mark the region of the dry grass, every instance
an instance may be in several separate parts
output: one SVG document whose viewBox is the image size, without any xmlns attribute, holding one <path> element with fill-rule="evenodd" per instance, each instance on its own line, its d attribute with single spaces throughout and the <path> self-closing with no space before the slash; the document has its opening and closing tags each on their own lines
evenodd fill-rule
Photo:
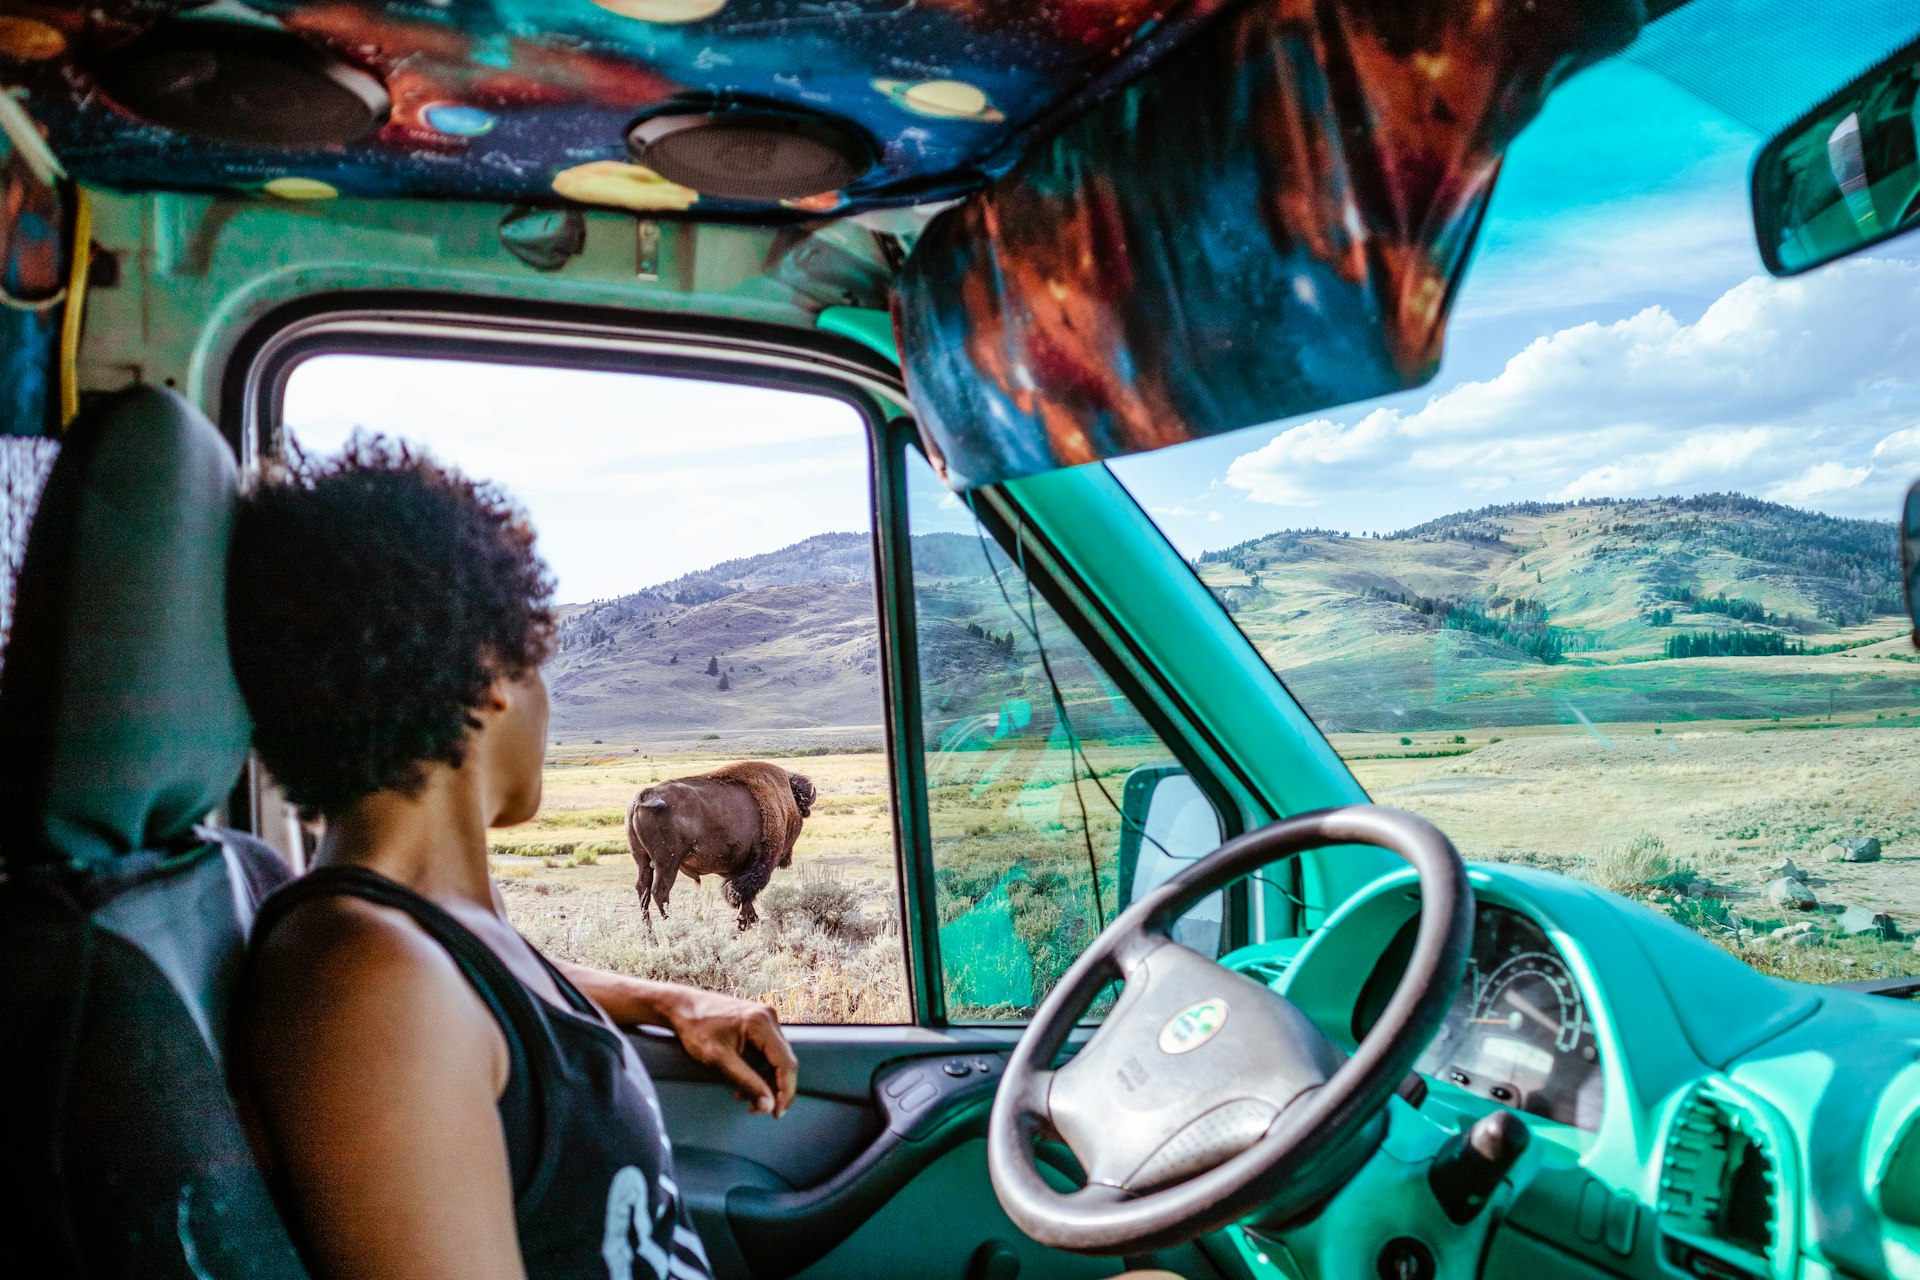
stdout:
<svg viewBox="0 0 1920 1280">
<path fill-rule="evenodd" d="M 1497 740 L 1471 733 L 1472 754 L 1455 760 L 1409 758 L 1388 735 L 1343 735 L 1336 740 L 1375 799 L 1423 813 L 1455 839 L 1465 857 L 1546 867 L 1640 898 L 1766 973 L 1812 983 L 1920 973 L 1912 936 L 1920 933 L 1920 789 L 1912 784 L 1920 753 L 1920 731 L 1909 718 L 1863 713 L 1831 719 L 1724 721 L 1674 725 L 1602 725 L 1592 732 L 1570 727 L 1503 728 Z M 1790 855 L 1807 873 L 1823 909 L 1798 917 L 1817 925 L 1819 945 L 1792 947 L 1767 936 L 1784 921 L 1782 910 L 1765 899 L 1766 864 Z M 1909 937 L 1901 942 L 1839 935 L 1835 918 L 1845 904 L 1888 912 Z M 1883 861 L 1861 864 L 1828 863 L 1819 853 L 1829 842 L 1855 834 L 1877 836 L 1884 844 Z M 1674 894 L 1697 875 L 1712 885 L 1703 899 Z"/>
<path fill-rule="evenodd" d="M 713 892 L 685 886 L 673 899 L 671 918 L 655 921 L 651 936 L 641 921 L 635 896 L 615 897 L 591 888 L 516 877 L 502 881 L 502 892 L 514 923 L 533 944 L 550 955 L 627 974 L 702 987 L 772 1004 L 787 1023 L 897 1023 L 907 1021 L 902 944 L 889 886 L 839 884 L 825 893 L 807 882 L 774 882 L 760 898 L 762 924 L 744 933 L 735 928 L 735 912 Z"/>
<path fill-rule="evenodd" d="M 1813 982 L 1917 972 L 1920 958 L 1907 944 L 1840 937 L 1821 914 L 1822 945 L 1791 948 L 1763 939 L 1781 914 L 1763 900 L 1763 862 L 1791 854 L 1813 873 L 1822 903 L 1871 905 L 1920 932 L 1920 789 L 1912 785 L 1920 728 L 1866 719 L 1814 724 L 1769 721 L 1601 727 L 1601 735 L 1551 726 L 1464 734 L 1338 735 L 1335 741 L 1375 798 L 1426 814 L 1454 837 L 1467 857 L 1545 866 L 1642 898 L 1766 972 Z M 789 762 L 812 777 L 822 792 L 788 870 L 778 872 L 758 904 L 763 923 L 743 935 L 712 881 L 677 886 L 670 917 L 649 937 L 640 916 L 621 824 L 627 799 L 649 781 L 713 768 L 719 756 L 646 756 L 630 751 L 559 759 L 547 772 L 547 806 L 536 821 L 498 836 L 492 865 L 516 925 L 549 954 L 630 973 L 699 985 L 773 1003 L 787 1022 L 902 1022 L 907 1011 L 884 755 L 854 751 Z M 1088 781 L 1076 798 L 1061 752 L 1032 746 L 1008 751 L 957 751 L 935 760 L 929 801 L 941 925 L 957 922 L 1003 884 L 1016 948 L 1031 965 L 1037 999 L 1114 914 L 1117 818 Z M 1106 788 L 1117 797 L 1127 771 L 1159 752 L 1154 743 L 1088 745 Z M 1819 861 L 1818 848 L 1846 834 L 1875 834 L 1887 845 L 1884 862 L 1856 866 Z M 1698 875 L 1713 882 L 1712 898 L 1676 900 L 1673 890 Z M 954 1008 L 962 1018 L 1021 1016 L 1022 1008 Z M 1090 874 L 1080 811 L 1084 799 L 1098 874 Z M 950 965 L 989 962 L 978 956 L 949 956 Z"/>
<path fill-rule="evenodd" d="M 494 835 L 491 866 L 516 927 L 548 955 L 629 974 L 689 984 L 771 1003 L 789 1023 L 898 1023 L 908 1017 L 891 840 L 891 815 L 883 754 L 850 752 L 782 761 L 813 779 L 822 794 L 796 848 L 793 868 L 779 871 L 756 903 L 763 922 L 743 934 L 713 879 L 677 883 L 667 920 L 654 919 L 651 934 L 641 916 L 623 827 L 627 800 L 650 782 L 709 770 L 734 758 L 686 753 L 646 754 L 626 744 L 596 744 L 591 751 L 559 751 L 546 772 L 543 810 L 532 822 Z"/>
</svg>

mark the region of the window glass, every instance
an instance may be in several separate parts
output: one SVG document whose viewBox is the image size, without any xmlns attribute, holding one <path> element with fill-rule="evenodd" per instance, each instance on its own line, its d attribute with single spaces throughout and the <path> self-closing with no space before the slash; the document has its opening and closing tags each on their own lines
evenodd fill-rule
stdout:
<svg viewBox="0 0 1920 1280">
<path fill-rule="evenodd" d="M 1027 1017 L 1101 928 L 1130 902 L 1221 843 L 1219 815 L 1144 719 L 957 497 L 946 489 L 917 451 L 908 450 L 907 472 L 924 756 L 946 1008 L 954 1021 Z M 1178 941 L 1217 956 L 1223 941 L 1221 896 L 1216 893 L 1175 925 Z"/>
<path fill-rule="evenodd" d="M 335 452 L 356 429 L 407 439 L 469 474 L 503 486 L 527 509 L 558 584 L 560 644 L 545 672 L 553 707 L 543 809 L 530 824 L 491 833 L 491 866 L 515 926 L 551 956 L 770 1001 L 788 1022 L 891 1022 L 907 1018 L 879 666 L 867 423 L 847 402 L 814 394 L 637 374 L 340 354 L 307 360 L 291 374 L 284 405 L 286 432 L 307 452 Z M 648 785 L 748 760 L 769 762 L 807 779 L 817 793 L 791 858 L 752 902 L 759 921 L 742 930 L 719 875 L 680 872 L 669 887 L 666 919 L 642 916 L 627 808 Z"/>
<path fill-rule="evenodd" d="M 52 439 L 20 437 L 0 437 L 0 663 L 4 662 L 4 648 L 11 631 L 17 580 L 25 552 L 28 531 L 42 491 L 59 447 Z"/>
<path fill-rule="evenodd" d="M 1438 376 L 1429 388 L 1114 465 L 1376 800 L 1428 816 L 1471 858 L 1523 863 L 1581 877 L 1642 900 L 1768 972 L 1819 981 L 1919 971 L 1920 881 L 1907 870 L 1920 852 L 1920 665 L 1904 615 L 1893 517 L 1920 465 L 1920 241 L 1910 237 L 1788 281 L 1766 276 L 1755 252 L 1746 185 L 1759 135 L 1632 63 L 1613 61 L 1560 88 L 1507 158 Z"/>
</svg>

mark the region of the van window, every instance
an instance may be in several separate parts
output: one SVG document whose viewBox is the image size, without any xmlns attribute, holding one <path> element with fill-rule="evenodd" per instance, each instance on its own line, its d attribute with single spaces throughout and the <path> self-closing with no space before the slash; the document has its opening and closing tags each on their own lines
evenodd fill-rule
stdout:
<svg viewBox="0 0 1920 1280">
<path fill-rule="evenodd" d="M 1819 982 L 1919 973 L 1920 881 L 1909 869 L 1920 850 L 1914 759 L 1920 740 L 1920 672 L 1903 603 L 1897 528 L 1903 490 L 1920 470 L 1920 397 L 1912 340 L 1920 261 L 1892 246 L 1783 281 L 1768 276 L 1756 254 L 1749 209 L 1751 161 L 1761 137 L 1633 63 L 1615 59 L 1566 83 L 1508 154 L 1436 380 L 1414 392 L 1273 424 L 1112 466 L 1376 801 L 1429 817 L 1470 857 L 1568 873 L 1640 901 L 1770 975 Z"/>
<path fill-rule="evenodd" d="M 0 437 L 0 664 L 4 663 L 4 648 L 11 631 L 14 601 L 29 529 L 45 482 L 59 448 L 56 441 L 44 438 Z"/>
<path fill-rule="evenodd" d="M 962 498 L 948 492 L 919 453 L 908 451 L 907 474 L 924 760 L 946 1010 L 955 1022 L 1026 1018 L 1102 928 L 1131 902 L 1219 845 L 1223 836 L 1219 815 L 1132 703 L 984 530 Z M 1175 924 L 1175 940 L 1213 957 L 1224 945 L 1222 898 L 1217 893 Z"/>
<path fill-rule="evenodd" d="M 873 576 L 871 457 L 867 421 L 851 404 L 825 395 L 637 373 L 333 353 L 297 365 L 284 392 L 284 435 L 307 453 L 333 453 L 357 430 L 400 438 L 509 491 L 528 511 L 558 586 L 560 641 L 545 673 L 553 703 L 543 809 L 530 824 L 491 833 L 491 867 L 515 926 L 550 956 L 768 1001 L 791 1023 L 890 1023 L 907 1019 Z M 627 830 L 628 806 L 647 785 L 755 759 L 806 777 L 817 793 L 792 856 L 753 902 L 758 922 L 742 930 L 715 874 L 671 884 L 666 918 L 643 919 Z"/>
</svg>

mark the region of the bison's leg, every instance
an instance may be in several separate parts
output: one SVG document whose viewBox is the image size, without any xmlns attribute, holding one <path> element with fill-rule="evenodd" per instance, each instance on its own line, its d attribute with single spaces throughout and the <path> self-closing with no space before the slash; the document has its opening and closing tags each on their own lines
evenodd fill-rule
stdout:
<svg viewBox="0 0 1920 1280">
<path fill-rule="evenodd" d="M 752 898 L 747 898 L 740 902 L 737 928 L 743 932 L 758 922 L 759 918 Z"/>
<path fill-rule="evenodd" d="M 668 919 L 668 908 L 671 890 L 677 874 L 677 866 L 669 865 L 656 868 L 654 884 L 654 900 L 662 920 Z"/>
<path fill-rule="evenodd" d="M 638 869 L 636 888 L 641 908 L 643 921 L 645 922 L 649 936 L 653 937 L 652 913 L 654 870 L 651 861 L 642 853 L 637 859 Z"/>
</svg>

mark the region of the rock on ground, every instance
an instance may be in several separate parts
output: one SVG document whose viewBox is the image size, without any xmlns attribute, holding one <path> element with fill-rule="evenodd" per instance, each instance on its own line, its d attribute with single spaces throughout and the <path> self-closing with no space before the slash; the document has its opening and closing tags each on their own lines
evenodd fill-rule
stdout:
<svg viewBox="0 0 1920 1280">
<path fill-rule="evenodd" d="M 1844 837 L 1825 847 L 1823 853 L 1830 861 L 1853 862 L 1873 862 L 1881 860 L 1882 844 L 1877 838 L 1868 836 Z"/>
<path fill-rule="evenodd" d="M 1812 890 L 1800 880 L 1784 876 L 1766 885 L 1765 895 L 1768 900 L 1777 904 L 1799 910 L 1811 910 L 1818 906 L 1818 899 Z"/>
<path fill-rule="evenodd" d="M 1820 934 L 1814 931 L 1808 931 L 1794 935 L 1788 941 L 1788 945 L 1803 947 L 1813 947 L 1823 945 L 1823 940 Z"/>
<path fill-rule="evenodd" d="M 1784 942 L 1803 934 L 1813 932 L 1815 927 L 1811 921 L 1800 921 L 1781 926 L 1771 931 L 1769 935 L 1774 940 Z"/>
<path fill-rule="evenodd" d="M 1889 914 L 1860 906 L 1848 906 L 1842 910 L 1837 922 L 1840 931 L 1847 934 L 1872 934 L 1885 940 L 1899 940 L 1901 932 Z"/>
<path fill-rule="evenodd" d="M 1807 878 L 1807 873 L 1800 868 L 1788 857 L 1768 864 L 1762 869 L 1770 879 L 1789 878 L 1804 882 Z"/>
</svg>

